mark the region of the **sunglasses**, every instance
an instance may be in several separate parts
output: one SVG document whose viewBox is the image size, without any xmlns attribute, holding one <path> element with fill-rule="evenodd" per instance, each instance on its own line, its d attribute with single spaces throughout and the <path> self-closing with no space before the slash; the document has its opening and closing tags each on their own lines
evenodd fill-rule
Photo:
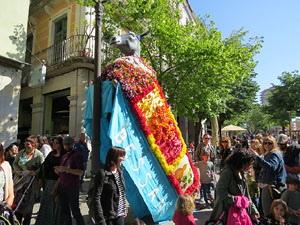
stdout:
<svg viewBox="0 0 300 225">
<path fill-rule="evenodd" d="M 228 141 L 221 141 L 221 143 L 228 143 Z"/>
<path fill-rule="evenodd" d="M 273 142 L 263 142 L 263 145 L 273 145 Z"/>
<path fill-rule="evenodd" d="M 206 139 L 211 139 L 209 138 L 203 138 Z"/>
</svg>

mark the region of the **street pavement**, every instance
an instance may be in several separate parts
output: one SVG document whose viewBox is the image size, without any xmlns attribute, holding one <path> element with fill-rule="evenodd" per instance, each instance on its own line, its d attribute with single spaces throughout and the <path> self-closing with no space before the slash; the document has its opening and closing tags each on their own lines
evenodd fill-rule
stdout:
<svg viewBox="0 0 300 225">
<path fill-rule="evenodd" d="M 194 213 L 195 221 L 196 219 L 196 225 L 204 225 L 205 223 L 208 219 L 212 210 L 213 209 L 210 209 L 204 208 L 204 204 L 196 204 L 196 209 Z M 80 193 L 80 206 L 81 212 L 84 218 L 86 225 L 92 225 L 88 212 L 88 207 L 86 203 L 87 193 L 88 192 L 84 192 Z M 129 206 L 128 208 L 128 214 L 126 218 L 125 219 L 125 225 L 131 225 L 133 222 L 135 218 L 133 213 Z M 31 221 L 31 224 L 34 225 L 38 212 L 40 203 L 38 203 L 34 205 L 33 213 Z M 148 225 L 155 225 L 155 224 L 151 218 L 151 216 L 141 219 Z M 83 190 L 88 190 L 89 180 L 90 179 L 85 179 L 84 185 L 83 186 Z M 162 224 L 166 225 L 171 225 L 175 224 L 171 221 L 169 221 Z M 195 200 L 199 200 L 197 196 Z M 72 224 L 76 224 L 74 220 Z"/>
</svg>

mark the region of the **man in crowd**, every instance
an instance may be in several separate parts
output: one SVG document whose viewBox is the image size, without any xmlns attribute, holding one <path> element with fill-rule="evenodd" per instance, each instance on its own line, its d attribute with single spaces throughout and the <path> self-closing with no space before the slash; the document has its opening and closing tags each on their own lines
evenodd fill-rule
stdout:
<svg viewBox="0 0 300 225">
<path fill-rule="evenodd" d="M 89 152 L 90 152 L 87 146 L 86 139 L 86 135 L 85 133 L 81 133 L 79 137 L 79 141 L 74 145 L 74 151 L 76 151 L 80 153 L 82 157 L 83 161 L 83 168 L 84 172 L 80 179 L 81 185 L 81 191 L 82 189 L 82 185 L 84 176 L 87 166 L 87 164 L 89 156 Z"/>
<path fill-rule="evenodd" d="M 214 161 L 216 156 L 215 149 L 211 144 L 210 140 L 211 138 L 209 134 L 205 134 L 204 133 L 202 142 L 197 146 L 194 156 L 194 159 L 197 163 L 197 161 L 201 161 L 203 160 L 203 156 L 205 152 L 209 152 L 210 156 L 210 159 L 213 163 Z"/>
<path fill-rule="evenodd" d="M 280 149 L 283 153 L 283 157 L 285 165 L 286 170 L 288 175 L 293 176 L 297 176 L 300 182 L 300 146 L 298 143 L 294 143 L 291 145 L 289 144 L 289 140 L 288 136 L 284 134 L 281 134 L 278 136 L 277 143 Z"/>
</svg>

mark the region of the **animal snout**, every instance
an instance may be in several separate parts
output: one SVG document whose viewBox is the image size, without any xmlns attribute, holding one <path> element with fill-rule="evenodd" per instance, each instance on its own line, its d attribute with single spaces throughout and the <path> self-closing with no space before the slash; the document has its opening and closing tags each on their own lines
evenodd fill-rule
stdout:
<svg viewBox="0 0 300 225">
<path fill-rule="evenodd" d="M 114 45 L 120 43 L 121 39 L 120 36 L 113 36 L 110 41 L 110 45 Z"/>
</svg>

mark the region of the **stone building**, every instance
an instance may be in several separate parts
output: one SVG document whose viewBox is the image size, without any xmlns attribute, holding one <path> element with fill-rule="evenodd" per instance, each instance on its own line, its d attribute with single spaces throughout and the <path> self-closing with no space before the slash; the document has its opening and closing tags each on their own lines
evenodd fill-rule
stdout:
<svg viewBox="0 0 300 225">
<path fill-rule="evenodd" d="M 30 4 L 27 41 L 26 62 L 32 65 L 23 72 L 20 105 L 18 129 L 20 138 L 24 138 L 30 134 L 43 134 L 49 136 L 54 136 L 60 134 L 73 136 L 77 136 L 85 130 L 82 126 L 86 99 L 85 94 L 88 87 L 92 82 L 94 75 L 94 38 L 91 25 L 93 24 L 94 16 L 90 14 L 92 8 L 76 4 L 76 0 L 32 0 Z M 189 20 L 195 19 L 195 15 L 187 0 L 179 6 L 182 11 L 182 24 Z M 178 118 L 180 127 L 182 131 L 184 139 L 188 142 L 188 120 L 183 118 Z M 44 63 L 46 67 L 46 73 L 44 78 L 41 74 L 41 70 Z M 85 19 L 86 23 L 81 22 Z"/>
<path fill-rule="evenodd" d="M 18 120 L 19 102 L 21 86 L 21 79 L 22 71 L 25 65 L 24 61 L 25 57 L 26 35 L 26 29 L 28 17 L 29 0 L 12 0 L 8 1 L 1 1 L 0 5 L 3 10 L 0 15 L 1 22 L 0 30 L 1 34 L 0 39 L 0 131 L 1 135 L 0 142 L 6 147 L 11 143 L 16 141 L 18 129 Z"/>
</svg>

